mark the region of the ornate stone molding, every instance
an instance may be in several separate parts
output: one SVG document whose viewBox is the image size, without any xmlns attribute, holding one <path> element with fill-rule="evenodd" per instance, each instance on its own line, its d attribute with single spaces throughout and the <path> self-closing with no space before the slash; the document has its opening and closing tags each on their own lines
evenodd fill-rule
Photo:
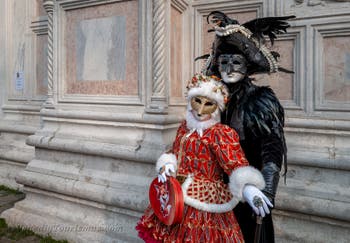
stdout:
<svg viewBox="0 0 350 243">
<path fill-rule="evenodd" d="M 166 0 L 154 0 L 153 3 L 153 43 L 152 60 L 153 64 L 152 91 L 151 100 L 147 110 L 147 112 L 152 113 L 166 113 L 167 107 L 166 88 L 165 79 L 166 67 L 165 63 L 166 59 L 166 51 L 165 47 L 166 35 L 166 21 L 165 17 L 166 9 Z"/>
<path fill-rule="evenodd" d="M 48 23 L 48 69 L 47 67 L 48 73 L 48 97 L 45 103 L 45 107 L 48 108 L 53 108 L 53 19 L 54 1 L 50 0 L 44 0 L 43 5 L 46 11 L 47 11 Z"/>
<path fill-rule="evenodd" d="M 307 2 L 307 6 L 315 6 L 320 5 L 325 6 L 325 2 L 327 1 L 324 0 L 308 0 Z M 294 0 L 297 5 L 303 4 L 306 1 L 302 0 Z M 350 0 L 330 0 L 328 1 L 335 2 L 350 2 Z"/>
<path fill-rule="evenodd" d="M 33 32 L 39 36 L 40 35 L 47 35 L 48 33 L 48 21 L 45 19 L 37 19 L 39 20 L 32 21 L 31 26 L 30 26 Z"/>
<path fill-rule="evenodd" d="M 163 118 L 153 114 L 149 114 L 145 115 L 141 113 L 129 113 L 105 112 L 93 112 L 81 110 L 73 109 L 71 110 L 41 110 L 40 114 L 46 118 L 43 119 L 47 119 L 50 117 L 54 118 L 56 117 L 62 119 L 84 119 L 88 120 L 97 121 L 131 123 L 144 128 L 149 128 L 151 125 L 153 129 L 156 125 L 166 126 L 166 128 L 178 128 L 178 123 L 182 121 L 183 117 L 177 113 L 176 115 L 170 114 Z"/>
<path fill-rule="evenodd" d="M 284 15 L 295 15 L 298 20 L 306 19 L 310 19 L 322 17 L 326 17 L 331 18 L 325 22 L 333 22 L 333 19 L 339 16 L 348 16 L 350 7 L 350 0 L 287 0 L 283 1 L 275 0 L 276 10 L 275 15 L 279 16 Z M 339 20 L 334 20 L 336 22 Z"/>
</svg>

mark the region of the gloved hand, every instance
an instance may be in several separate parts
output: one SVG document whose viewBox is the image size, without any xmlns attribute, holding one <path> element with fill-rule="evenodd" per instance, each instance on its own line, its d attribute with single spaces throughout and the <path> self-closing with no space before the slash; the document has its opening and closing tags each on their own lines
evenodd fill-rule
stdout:
<svg viewBox="0 0 350 243">
<path fill-rule="evenodd" d="M 175 173 L 175 168 L 173 164 L 167 163 L 169 164 L 166 164 L 160 168 L 158 176 L 158 182 L 160 182 L 165 183 L 166 181 L 166 176 L 171 176 L 171 173 Z"/>
<path fill-rule="evenodd" d="M 245 200 L 252 208 L 256 214 L 262 216 L 260 217 L 264 217 L 265 215 L 270 213 L 268 206 L 273 207 L 272 203 L 269 200 L 258 188 L 252 185 L 246 185 L 243 190 L 243 196 Z"/>
</svg>

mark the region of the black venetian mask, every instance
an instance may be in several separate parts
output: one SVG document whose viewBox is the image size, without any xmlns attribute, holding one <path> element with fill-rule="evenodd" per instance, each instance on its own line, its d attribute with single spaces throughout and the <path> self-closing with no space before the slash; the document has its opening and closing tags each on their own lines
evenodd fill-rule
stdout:
<svg viewBox="0 0 350 243">
<path fill-rule="evenodd" d="M 225 72 L 228 74 L 232 73 L 233 72 L 238 72 L 242 74 L 246 74 L 247 73 L 247 69 L 246 60 L 242 55 L 236 54 L 223 54 L 219 56 L 218 60 L 219 68 L 219 72 Z"/>
</svg>

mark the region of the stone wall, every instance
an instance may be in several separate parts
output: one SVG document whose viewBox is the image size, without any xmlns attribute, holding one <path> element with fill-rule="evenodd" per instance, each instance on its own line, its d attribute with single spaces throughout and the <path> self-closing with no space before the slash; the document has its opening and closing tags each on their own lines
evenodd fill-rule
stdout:
<svg viewBox="0 0 350 243">
<path fill-rule="evenodd" d="M 41 105 L 46 97 L 47 90 L 45 82 L 45 78 L 46 68 L 41 69 L 42 62 L 46 62 L 46 56 L 40 54 L 43 50 L 44 42 L 41 34 L 40 37 L 31 27 L 34 22 L 32 21 L 39 17 L 38 9 L 41 5 L 34 1 L 19 0 L 21 1 L 1 1 L 0 6 L 1 10 L 1 20 L 0 51 L 1 55 L 0 68 L 0 93 L 1 97 L 0 102 L 1 106 L 0 133 L 0 183 L 15 188 L 23 187 L 15 182 L 15 178 L 18 174 L 34 156 L 34 147 L 26 145 L 25 141 L 28 136 L 35 133 L 39 129 L 40 123 L 40 117 L 39 113 Z"/>
<path fill-rule="evenodd" d="M 158 156 L 170 145 L 185 107 L 184 89 L 186 81 L 194 72 L 201 70 L 202 62 L 193 63 L 194 58 L 208 52 L 214 35 L 207 32 L 206 15 L 213 10 L 222 10 L 242 22 L 258 17 L 289 15 L 296 15 L 287 34 L 280 37 L 273 48 L 281 53 L 281 66 L 294 70 L 295 74 L 256 75 L 257 84 L 272 86 L 286 110 L 286 133 L 289 163 L 286 184 L 281 180 L 274 212 L 276 233 L 279 242 L 346 242 L 350 231 L 349 206 L 350 116 L 349 77 L 350 69 L 350 47 L 347 40 L 350 34 L 350 1 L 244 0 L 240 1 L 176 0 L 110 0 L 106 1 L 90 0 L 43 0 L 5 0 L 0 2 L 0 28 L 5 30 L 0 36 L 0 75 L 0 184 L 23 188 L 27 198 L 2 214 L 10 225 L 26 226 L 41 234 L 49 233 L 55 237 L 76 242 L 138 242 L 134 226 L 148 203 L 147 193 L 149 183 L 155 175 L 154 164 Z"/>
</svg>

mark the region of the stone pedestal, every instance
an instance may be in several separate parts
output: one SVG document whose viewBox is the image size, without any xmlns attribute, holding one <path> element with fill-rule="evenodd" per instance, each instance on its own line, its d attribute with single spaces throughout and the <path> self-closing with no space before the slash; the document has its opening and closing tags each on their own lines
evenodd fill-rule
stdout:
<svg viewBox="0 0 350 243">
<path fill-rule="evenodd" d="M 66 239 L 71 242 L 139 242 L 135 228 L 136 223 L 148 205 L 148 189 L 150 182 L 156 177 L 155 163 L 160 154 L 164 152 L 173 141 L 179 122 L 183 119 L 184 103 L 183 83 L 185 79 L 185 72 L 178 76 L 180 84 L 175 95 L 170 97 L 169 63 L 170 33 L 167 27 L 169 23 L 170 1 L 144 1 L 140 0 L 124 1 L 100 1 L 88 0 L 54 1 L 46 0 L 43 5 L 47 13 L 47 90 L 47 98 L 40 112 L 41 126 L 26 138 L 26 147 L 34 153 L 24 170 L 16 175 L 16 181 L 21 184 L 26 195 L 25 199 L 1 214 L 10 226 L 19 226 L 28 228 L 40 234 L 49 234 L 58 239 Z M 172 5 L 177 6 L 178 20 L 185 8 L 185 3 Z M 7 147 L 3 147 L 6 152 L 12 153 Z M 20 137 L 22 143 L 25 137 Z M 35 30 L 39 33 L 35 24 Z"/>
<path fill-rule="evenodd" d="M 130 113 L 126 115 L 120 114 L 109 115 L 108 119 L 102 120 L 106 113 L 93 114 L 92 112 L 72 111 L 41 110 L 45 121 L 44 128 L 38 131 L 27 139 L 27 143 L 36 147 L 36 153 L 35 157 L 18 177 L 17 182 L 24 185 L 27 198 L 2 214 L 9 225 L 22 225 L 42 234 L 50 234 L 57 238 L 64 239 L 74 242 L 138 242 L 134 228 L 136 222 L 148 204 L 148 187 L 151 181 L 155 176 L 154 164 L 160 154 L 166 150 L 166 145 L 171 143 L 178 123 L 179 117 Z"/>
<path fill-rule="evenodd" d="M 287 120 L 288 127 L 284 130 L 286 130 L 288 148 L 288 170 L 286 183 L 281 179 L 276 200 L 276 210 L 274 212 L 274 222 L 277 237 L 283 242 L 340 242 L 344 243 L 348 241 L 347 235 L 350 233 L 350 210 L 349 206 L 350 200 L 350 193 L 349 189 L 350 181 L 350 163 L 350 153 L 348 147 L 350 143 L 350 127 L 347 121 L 324 120 L 294 119 L 291 118 Z"/>
</svg>

